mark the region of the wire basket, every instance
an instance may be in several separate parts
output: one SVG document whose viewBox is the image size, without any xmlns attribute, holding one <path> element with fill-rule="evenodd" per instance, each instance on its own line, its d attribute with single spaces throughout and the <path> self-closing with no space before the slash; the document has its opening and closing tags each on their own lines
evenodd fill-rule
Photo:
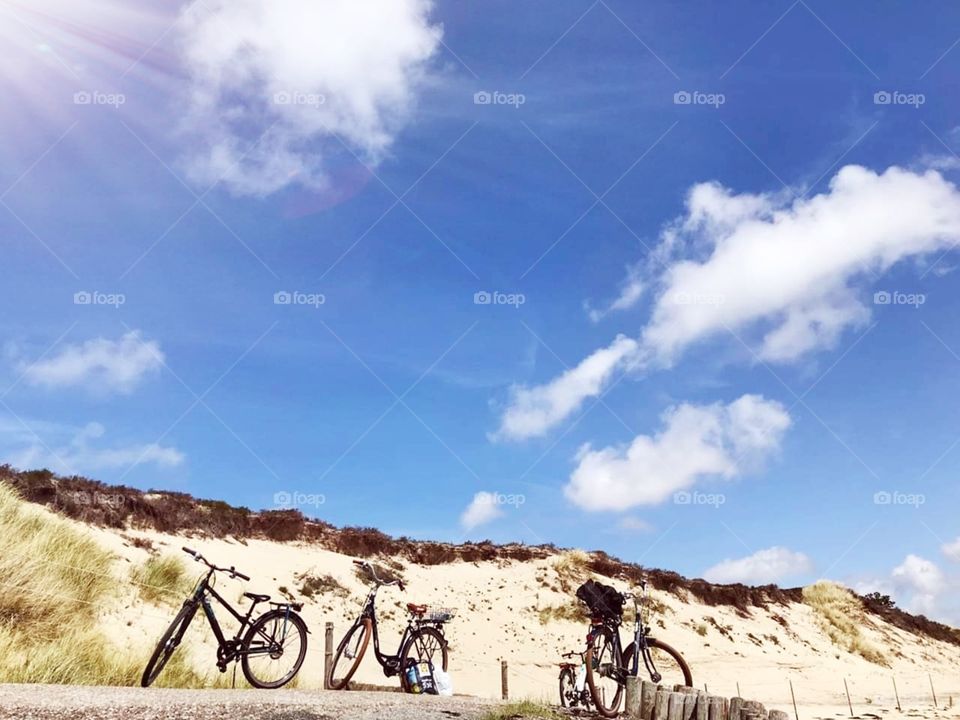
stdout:
<svg viewBox="0 0 960 720">
<path fill-rule="evenodd" d="M 456 615 L 458 611 L 454 608 L 440 608 L 430 607 L 424 614 L 422 621 L 434 623 L 443 623 L 452 620 Z"/>
</svg>

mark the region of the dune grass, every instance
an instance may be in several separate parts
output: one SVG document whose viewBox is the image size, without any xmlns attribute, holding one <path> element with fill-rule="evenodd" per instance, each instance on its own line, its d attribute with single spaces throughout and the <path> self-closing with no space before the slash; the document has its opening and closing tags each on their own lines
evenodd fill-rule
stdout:
<svg viewBox="0 0 960 720">
<path fill-rule="evenodd" d="M 123 649 L 110 642 L 97 628 L 98 617 L 117 600 L 118 579 L 112 575 L 113 556 L 68 521 L 26 503 L 5 483 L 0 483 L 0 648 L 0 682 L 117 685 L 137 685 L 151 648 Z M 227 676 L 215 677 L 198 673 L 192 668 L 186 648 L 179 649 L 161 675 L 157 685 L 175 687 L 206 687 L 227 685 Z"/>
<path fill-rule="evenodd" d="M 178 557 L 170 555 L 152 555 L 141 564 L 133 569 L 131 576 L 142 599 L 157 604 L 180 605 L 194 586 L 195 579 L 190 576 L 185 565 Z"/>
<path fill-rule="evenodd" d="M 865 620 L 865 613 L 862 602 L 848 589 L 828 581 L 823 580 L 802 589 L 803 601 L 818 613 L 821 625 L 832 642 L 846 651 L 859 655 L 870 662 L 887 667 L 890 663 L 880 650 L 871 645 L 862 635 L 860 627 Z"/>
</svg>

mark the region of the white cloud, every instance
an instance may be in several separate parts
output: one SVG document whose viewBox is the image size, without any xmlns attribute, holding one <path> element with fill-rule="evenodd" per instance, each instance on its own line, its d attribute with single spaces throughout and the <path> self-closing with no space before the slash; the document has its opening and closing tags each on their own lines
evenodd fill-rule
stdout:
<svg viewBox="0 0 960 720">
<path fill-rule="evenodd" d="M 941 548 L 942 552 L 950 559 L 955 561 L 960 562 L 960 536 L 953 541 L 942 545 Z"/>
<path fill-rule="evenodd" d="M 715 183 L 696 184 L 688 195 L 685 214 L 666 227 L 650 262 L 651 285 L 657 289 L 651 315 L 631 356 L 618 355 L 619 364 L 671 366 L 691 344 L 732 330 L 752 341 L 757 335 L 759 358 L 772 362 L 791 362 L 812 351 L 834 346 L 844 331 L 867 322 L 871 312 L 863 300 L 872 274 L 881 274 L 898 262 L 945 251 L 960 240 L 960 191 L 936 171 L 914 172 L 893 166 L 881 174 L 852 164 L 841 169 L 833 178 L 827 191 L 811 198 L 792 199 L 786 192 L 775 195 L 737 194 Z M 577 409 L 585 398 L 599 393 L 613 374 L 611 367 L 600 378 L 602 386 L 572 387 L 549 413 L 543 413 L 527 435 L 541 435 Z M 503 421 L 523 412 L 530 398 L 542 397 L 563 380 L 563 376 L 544 385 L 524 389 L 504 411 Z M 590 356 L 588 360 L 625 343 L 622 338 Z"/>
<path fill-rule="evenodd" d="M 694 486 L 699 480 L 709 477 L 734 478 L 778 448 L 783 434 L 792 422 L 782 404 L 756 395 L 745 395 L 726 405 L 719 403 L 703 406 L 683 404 L 668 410 L 662 415 L 663 429 L 655 435 L 639 435 L 627 447 L 609 447 L 594 451 L 589 444 L 582 446 L 577 455 L 578 464 L 564 490 L 567 497 L 578 506 L 591 511 L 624 509 L 635 506 L 661 503 L 677 491 Z"/>
<path fill-rule="evenodd" d="M 490 522 L 500 517 L 504 514 L 498 504 L 496 493 L 482 491 L 475 494 L 471 502 L 461 516 L 460 520 L 463 529 L 469 531 L 479 526 Z"/>
<path fill-rule="evenodd" d="M 22 363 L 21 370 L 27 383 L 51 388 L 77 386 L 83 386 L 98 392 L 111 392 L 130 393 L 147 374 L 159 370 L 163 363 L 164 355 L 155 341 L 143 341 L 137 331 L 127 333 L 117 340 L 98 338 L 79 344 L 67 345 L 51 357 L 38 359 L 34 364 Z"/>
<path fill-rule="evenodd" d="M 328 156 L 345 153 L 338 137 L 366 162 L 375 164 L 383 157 L 404 122 L 427 75 L 427 63 L 438 47 L 443 29 L 429 22 L 432 0 L 313 0 L 214 0 L 190 6 L 181 17 L 179 26 L 190 84 L 185 123 L 196 139 L 187 168 L 194 181 L 208 185 L 220 179 L 236 194 L 266 195 L 295 182 L 314 188 L 324 186 Z"/>
<path fill-rule="evenodd" d="M 592 322 L 597 323 L 611 313 L 630 309 L 636 305 L 642 297 L 645 287 L 641 272 L 641 267 L 638 265 L 628 268 L 627 276 L 621 285 L 618 296 L 604 309 L 594 309 L 587 306 L 588 316 Z"/>
<path fill-rule="evenodd" d="M 809 557 L 802 553 L 789 550 L 784 547 L 776 546 L 758 551 L 749 556 L 737 559 L 726 559 L 706 570 L 703 575 L 706 580 L 716 583 L 741 583 L 755 585 L 778 583 L 785 579 L 812 572 L 813 564 Z"/>
<path fill-rule="evenodd" d="M 184 454 L 175 448 L 154 443 L 144 444 L 133 444 L 116 447 L 95 447 L 92 443 L 105 435 L 105 429 L 100 423 L 92 422 L 81 428 L 46 422 L 25 421 L 27 427 L 18 421 L 5 420 L 0 423 L 0 442 L 3 448 L 3 462 L 21 469 L 46 468 L 62 474 L 81 474 L 145 464 L 152 464 L 162 467 L 175 467 L 181 465 L 185 458 Z"/>
<path fill-rule="evenodd" d="M 787 201 L 783 196 L 736 195 L 713 184 L 695 186 L 689 195 L 678 256 L 660 276 L 661 292 L 642 340 L 667 365 L 692 343 L 728 329 L 749 329 L 761 323 L 760 357 L 770 361 L 791 361 L 812 350 L 832 346 L 846 328 L 865 322 L 870 312 L 858 296 L 867 270 L 880 274 L 901 260 L 947 249 L 960 237 L 960 191 L 934 170 L 919 174 L 893 166 L 881 174 L 858 166 L 846 166 L 832 180 L 828 191 L 812 198 Z M 681 256 L 692 251 L 703 259 Z"/>
<path fill-rule="evenodd" d="M 541 435 L 558 422 L 579 408 L 586 399 L 599 395 L 618 367 L 635 354 L 638 344 L 632 339 L 620 336 L 609 347 L 598 350 L 548 384 L 532 388 L 514 387 L 511 394 L 510 405 L 503 415 L 500 428 L 494 438 L 523 439 Z"/>
<path fill-rule="evenodd" d="M 903 598 L 902 604 L 908 611 L 930 615 L 937 612 L 940 596 L 946 585 L 945 577 L 939 567 L 932 562 L 913 554 L 909 554 L 902 563 L 892 571 L 891 576 L 898 598 Z"/>
</svg>

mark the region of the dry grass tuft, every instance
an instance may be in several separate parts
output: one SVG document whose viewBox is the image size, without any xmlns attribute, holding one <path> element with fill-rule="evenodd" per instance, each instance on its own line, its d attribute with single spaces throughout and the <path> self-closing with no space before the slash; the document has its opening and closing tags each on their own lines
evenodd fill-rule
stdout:
<svg viewBox="0 0 960 720">
<path fill-rule="evenodd" d="M 868 643 L 859 629 L 865 620 L 865 612 L 862 602 L 848 589 L 831 582 L 822 580 L 803 589 L 803 601 L 818 613 L 822 627 L 833 643 L 849 652 L 859 655 L 870 662 L 884 666 L 890 665 L 882 652 Z"/>
<path fill-rule="evenodd" d="M 564 593 L 572 592 L 589 577 L 590 573 L 589 567 L 591 559 L 589 554 L 581 550 L 569 550 L 561 553 L 553 564 L 554 569 L 557 575 L 560 588 Z"/>
<path fill-rule="evenodd" d="M 194 585 L 194 580 L 189 576 L 186 566 L 178 557 L 170 555 L 150 556 L 139 566 L 134 568 L 131 574 L 133 580 L 142 599 L 157 604 L 179 605 L 190 592 Z"/>
</svg>

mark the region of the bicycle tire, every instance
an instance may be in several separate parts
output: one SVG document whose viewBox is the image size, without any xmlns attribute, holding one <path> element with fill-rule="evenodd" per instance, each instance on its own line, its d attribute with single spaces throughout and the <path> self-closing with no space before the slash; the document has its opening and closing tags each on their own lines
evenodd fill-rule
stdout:
<svg viewBox="0 0 960 720">
<path fill-rule="evenodd" d="M 571 707 L 575 704 L 573 701 L 576 690 L 576 679 L 572 669 L 568 668 L 561 669 L 559 677 L 559 685 L 560 703 L 562 707 Z M 567 692 L 569 692 L 571 697 L 568 699 Z"/>
<path fill-rule="evenodd" d="M 441 654 L 442 662 L 441 668 L 445 673 L 448 668 L 449 657 L 448 644 L 444 636 L 438 629 L 431 627 L 421 627 L 411 635 L 401 652 L 400 665 L 400 680 L 402 690 L 406 693 L 411 692 L 406 677 L 406 671 L 409 660 L 414 659 L 410 653 L 411 649 L 424 649 L 424 644 L 417 646 L 417 641 L 427 637 L 432 637 Z M 432 654 L 426 658 L 416 657 L 416 665 L 427 664 L 435 668 L 434 658 Z M 436 684 L 434 680 L 434 689 Z"/>
<path fill-rule="evenodd" d="M 359 666 L 367 648 L 372 631 L 372 622 L 368 617 L 356 622 L 344 636 L 339 645 L 332 661 L 327 680 L 327 688 L 334 690 L 340 690 L 347 689 L 350 681 Z M 359 630 L 363 632 L 357 652 L 348 670 L 341 679 L 335 681 L 336 670 L 342 658 L 354 633 Z"/>
<path fill-rule="evenodd" d="M 599 684 L 599 679 L 595 675 L 595 659 L 599 670 L 599 662 L 604 659 L 604 652 L 607 647 L 615 648 L 614 637 L 618 630 L 605 626 L 600 632 L 590 638 L 587 648 L 586 661 L 586 681 L 596 712 L 604 718 L 616 718 L 623 698 L 625 684 L 618 682 L 616 691 L 609 703 L 605 700 L 603 689 Z M 630 665 L 626 653 L 622 653 L 620 658 L 612 657 L 608 662 L 619 669 Z M 599 654 L 595 646 L 600 642 Z"/>
<path fill-rule="evenodd" d="M 187 602 L 181 608 L 158 642 L 145 668 L 141 678 L 141 687 L 148 687 L 154 682 L 169 661 L 182 639 L 183 635 L 191 622 L 197 610 L 197 606 Z"/>
<path fill-rule="evenodd" d="M 307 627 L 302 618 L 296 613 L 278 609 L 274 609 L 263 614 L 251 625 L 243 639 L 241 645 L 243 652 L 241 660 L 242 671 L 248 682 L 253 686 L 260 689 L 274 689 L 282 687 L 292 680 L 299 671 L 304 661 L 307 649 Z M 256 638 L 261 629 L 270 622 L 281 618 L 295 629 L 299 635 L 300 643 L 298 655 L 291 669 L 283 676 L 277 680 L 267 681 L 257 676 L 251 667 L 249 651 L 252 643 Z"/>
<path fill-rule="evenodd" d="M 673 658 L 681 672 L 683 676 L 685 686 L 693 687 L 692 674 L 688 664 L 679 652 L 674 648 L 665 642 L 652 638 L 647 638 L 647 645 L 651 648 L 660 650 Z M 632 642 L 628 648 L 631 658 L 635 648 L 635 643 Z M 629 663 L 625 664 L 629 669 Z"/>
</svg>

